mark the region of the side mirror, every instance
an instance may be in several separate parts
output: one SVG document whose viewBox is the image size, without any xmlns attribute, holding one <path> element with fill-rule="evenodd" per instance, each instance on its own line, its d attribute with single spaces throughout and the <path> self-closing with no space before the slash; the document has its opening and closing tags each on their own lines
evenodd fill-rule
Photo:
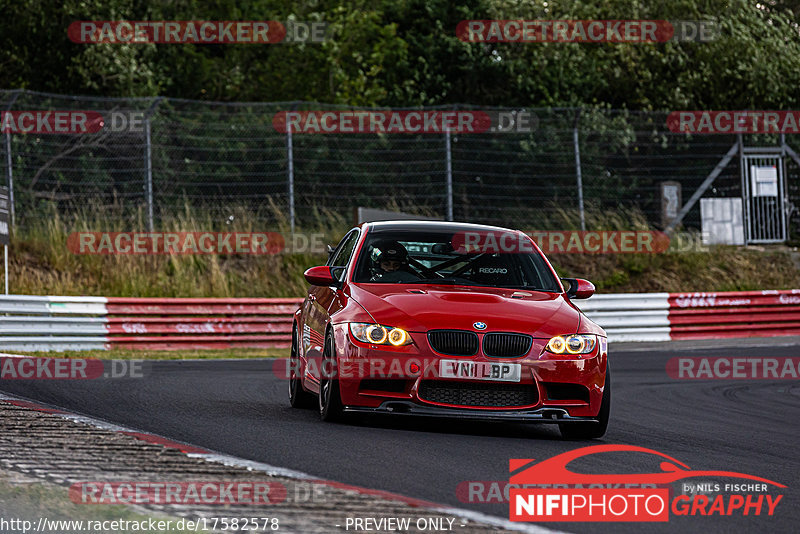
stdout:
<svg viewBox="0 0 800 534">
<path fill-rule="evenodd" d="M 571 299 L 589 299 L 595 292 L 595 287 L 589 280 L 574 278 L 562 278 L 562 281 L 565 281 L 569 283 L 569 287 L 566 293 L 567 297 Z"/>
<path fill-rule="evenodd" d="M 310 268 L 304 272 L 304 277 L 311 285 L 324 287 L 331 286 L 337 286 L 338 284 L 331 272 L 331 268 L 328 266 L 317 266 Z"/>
</svg>

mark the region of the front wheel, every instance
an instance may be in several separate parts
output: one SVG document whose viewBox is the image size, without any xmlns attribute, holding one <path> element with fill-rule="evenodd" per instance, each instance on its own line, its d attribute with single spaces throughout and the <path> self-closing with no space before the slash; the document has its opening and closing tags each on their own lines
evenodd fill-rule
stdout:
<svg viewBox="0 0 800 534">
<path fill-rule="evenodd" d="M 292 342 L 289 363 L 289 377 L 288 394 L 290 406 L 294 408 L 312 408 L 314 405 L 314 399 L 313 395 L 305 391 L 302 386 L 301 379 L 297 373 L 300 369 L 298 353 L 298 348 L 296 327 L 293 327 L 292 338 Z"/>
<path fill-rule="evenodd" d="M 598 414 L 598 422 L 563 423 L 558 425 L 563 439 L 572 439 L 576 440 L 585 439 L 593 439 L 600 438 L 606 433 L 609 421 L 611 397 L 611 388 L 610 367 L 607 365 L 604 389 L 600 410 Z"/>
<path fill-rule="evenodd" d="M 328 422 L 341 420 L 343 415 L 343 408 L 338 379 L 335 378 L 337 374 L 335 346 L 332 332 L 328 332 L 326 337 L 320 374 L 319 412 L 322 420 Z"/>
</svg>

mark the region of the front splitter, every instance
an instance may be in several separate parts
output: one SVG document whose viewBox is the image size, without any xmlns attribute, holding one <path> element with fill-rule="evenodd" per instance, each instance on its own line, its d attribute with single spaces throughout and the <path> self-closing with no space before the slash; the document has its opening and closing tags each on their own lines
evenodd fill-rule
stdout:
<svg viewBox="0 0 800 534">
<path fill-rule="evenodd" d="M 379 407 L 372 407 L 344 406 L 344 412 L 348 413 L 404 415 L 411 416 L 448 418 L 470 420 L 539 423 L 549 423 L 553 424 L 579 422 L 598 422 L 597 418 L 587 417 L 572 417 L 565 409 L 544 407 L 530 410 L 507 410 L 499 411 L 477 410 L 422 405 L 407 401 L 384 401 Z"/>
</svg>

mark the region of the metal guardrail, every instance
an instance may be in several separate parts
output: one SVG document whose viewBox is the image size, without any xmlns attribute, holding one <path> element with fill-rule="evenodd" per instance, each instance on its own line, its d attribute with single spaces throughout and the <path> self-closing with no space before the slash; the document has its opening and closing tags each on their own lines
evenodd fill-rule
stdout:
<svg viewBox="0 0 800 534">
<path fill-rule="evenodd" d="M 663 293 L 598 295 L 577 303 L 587 316 L 605 328 L 611 341 L 654 341 L 750 337 L 764 337 L 800 334 L 800 289 L 785 290 L 768 290 L 736 292 Z"/>
<path fill-rule="evenodd" d="M 648 293 L 646 294 L 622 294 L 596 295 L 585 301 L 576 301 L 576 305 L 591 319 L 600 325 L 606 330 L 610 342 L 645 341 L 657 342 L 670 340 L 669 304 L 669 293 Z"/>
<path fill-rule="evenodd" d="M 126 298 L 0 295 L 0 324 L 0 351 L 54 351 L 122 348 L 136 350 L 176 350 L 242 347 L 267 348 L 289 347 L 293 313 L 303 300 L 296 298 Z M 599 295 L 576 303 L 587 316 L 605 328 L 611 342 L 651 341 L 792 335 L 800 334 L 800 290 L 704 293 L 663 293 Z"/>
</svg>

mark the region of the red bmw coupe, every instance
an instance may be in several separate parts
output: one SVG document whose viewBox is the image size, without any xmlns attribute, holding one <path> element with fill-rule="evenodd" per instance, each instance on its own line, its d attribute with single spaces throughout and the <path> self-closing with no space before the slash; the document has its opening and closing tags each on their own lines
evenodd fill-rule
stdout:
<svg viewBox="0 0 800 534">
<path fill-rule="evenodd" d="M 304 275 L 311 286 L 302 307 L 295 313 L 289 375 L 289 400 L 293 407 L 318 406 L 322 420 L 332 421 L 357 412 L 558 424 L 563 438 L 584 439 L 603 437 L 608 424 L 611 395 L 606 332 L 582 313 L 571 300 L 591 297 L 595 287 L 587 280 L 569 279 L 567 291 L 535 242 L 522 232 L 490 226 L 445 222 L 391 221 L 362 224 L 351 230 L 331 252 L 327 265 L 309 268 Z"/>
</svg>

